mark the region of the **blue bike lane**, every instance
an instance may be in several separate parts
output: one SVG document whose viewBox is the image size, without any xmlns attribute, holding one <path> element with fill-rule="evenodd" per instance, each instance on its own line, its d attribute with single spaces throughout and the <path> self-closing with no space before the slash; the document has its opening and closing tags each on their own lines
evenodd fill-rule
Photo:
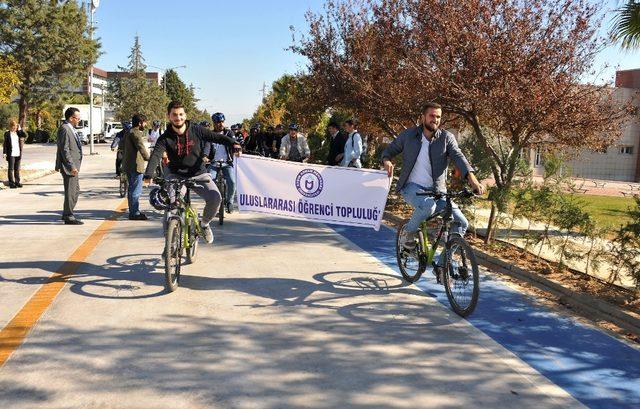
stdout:
<svg viewBox="0 0 640 409">
<path fill-rule="evenodd" d="M 640 348 L 635 348 L 599 330 L 582 324 L 570 318 L 557 314 L 512 288 L 486 274 L 481 273 L 480 298 L 476 310 L 468 320 L 472 325 L 490 337 L 589 408 L 640 408 Z M 377 232 L 371 229 L 340 226 L 330 226 L 337 232 L 400 274 L 397 265 L 395 254 L 395 231 L 385 226 Z M 437 299 L 441 303 L 449 307 L 444 288 L 436 283 L 428 271 L 416 284 L 421 290 Z"/>
</svg>

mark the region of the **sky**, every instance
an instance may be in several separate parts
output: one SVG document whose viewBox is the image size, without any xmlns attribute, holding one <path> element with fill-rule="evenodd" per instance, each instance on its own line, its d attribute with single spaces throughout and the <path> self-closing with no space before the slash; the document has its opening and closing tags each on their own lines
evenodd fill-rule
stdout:
<svg viewBox="0 0 640 409">
<path fill-rule="evenodd" d="M 108 71 L 126 66 L 135 35 L 140 37 L 143 55 L 150 71 L 164 71 L 150 66 L 165 68 L 187 65 L 176 70 L 186 85 L 193 83 L 200 108 L 212 112 L 224 112 L 229 125 L 251 116 L 261 101 L 263 82 L 268 89 L 271 83 L 285 73 L 292 74 L 304 69 L 306 61 L 301 57 L 285 49 L 292 44 L 290 25 L 299 33 L 306 32 L 305 13 L 309 10 L 321 12 L 325 0 L 273 0 L 269 1 L 243 0 L 228 1 L 208 0 L 102 0 L 94 15 L 96 34 L 100 39 L 103 52 L 95 66 Z M 602 74 L 594 80 L 600 82 L 613 81 L 616 69 L 640 68 L 640 51 L 624 52 L 617 47 L 610 47 L 597 56 L 596 66 L 602 69 Z M 611 26 L 612 13 L 608 13 L 601 32 L 605 33 Z M 606 7 L 613 10 L 621 0 L 606 0 Z"/>
</svg>

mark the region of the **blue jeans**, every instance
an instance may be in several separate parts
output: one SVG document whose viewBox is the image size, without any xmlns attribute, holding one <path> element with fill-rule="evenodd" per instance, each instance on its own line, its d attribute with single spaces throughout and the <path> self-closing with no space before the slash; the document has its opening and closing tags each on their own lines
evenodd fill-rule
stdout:
<svg viewBox="0 0 640 409">
<path fill-rule="evenodd" d="M 223 176 L 226 182 L 226 193 L 225 204 L 229 206 L 232 205 L 234 200 L 236 191 L 235 187 L 236 183 L 235 178 L 235 173 L 232 165 L 224 164 L 223 163 L 222 168 Z M 217 169 L 213 166 L 209 166 L 209 172 L 213 181 L 215 182 L 217 175 Z"/>
<path fill-rule="evenodd" d="M 414 233 L 418 231 L 420 223 L 436 212 L 444 209 L 446 205 L 446 199 L 442 199 L 434 200 L 434 198 L 426 196 L 417 196 L 416 193 L 426 189 L 414 183 L 408 182 L 401 191 L 401 193 L 406 202 L 410 204 L 415 209 L 406 227 L 406 231 L 410 233 Z M 452 232 L 457 232 L 463 237 L 468 227 L 468 222 L 465 216 L 456 204 L 452 202 L 452 214 L 454 221 L 452 228 Z"/>
<path fill-rule="evenodd" d="M 136 172 L 129 172 L 128 175 L 128 196 L 129 216 L 139 215 L 139 199 L 141 195 L 142 191 L 143 174 Z"/>
</svg>

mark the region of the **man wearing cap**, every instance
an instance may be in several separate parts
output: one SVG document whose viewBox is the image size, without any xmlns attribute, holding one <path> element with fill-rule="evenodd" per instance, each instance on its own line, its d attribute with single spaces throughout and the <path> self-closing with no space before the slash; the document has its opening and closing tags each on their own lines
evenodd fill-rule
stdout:
<svg viewBox="0 0 640 409">
<path fill-rule="evenodd" d="M 289 126 L 289 133 L 282 138 L 282 140 L 279 154 L 281 159 L 296 162 L 306 162 L 306 161 L 310 155 L 310 150 L 305 136 L 299 133 L 297 124 L 294 123 Z"/>
</svg>

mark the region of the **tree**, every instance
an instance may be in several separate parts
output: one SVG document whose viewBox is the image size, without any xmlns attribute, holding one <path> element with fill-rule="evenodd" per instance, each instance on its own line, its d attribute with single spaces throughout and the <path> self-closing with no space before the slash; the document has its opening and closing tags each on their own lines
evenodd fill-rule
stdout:
<svg viewBox="0 0 640 409">
<path fill-rule="evenodd" d="M 620 42 L 623 49 L 634 49 L 640 47 L 640 1 L 634 0 L 628 0 L 624 6 L 617 10 L 617 13 L 614 19 L 614 26 L 612 32 L 613 39 Z"/>
<path fill-rule="evenodd" d="M 48 0 L 6 0 L 0 10 L 0 51 L 0 55 L 13 57 L 17 64 L 17 73 L 20 83 L 17 90 L 19 95 L 19 122 L 24 127 L 28 110 L 32 105 L 55 99 L 71 86 L 78 86 L 87 75 L 89 67 L 97 60 L 99 45 L 98 41 L 90 39 L 89 27 L 85 10 L 74 1 L 61 2 Z"/>
<path fill-rule="evenodd" d="M 595 34 L 602 18 L 599 7 L 580 0 L 533 0 L 526 2 L 518 0 L 367 0 L 340 3 L 328 0 L 324 15 L 307 13 L 310 31 L 291 48 L 308 59 L 309 76 L 318 97 L 369 116 L 392 137 L 406 127 L 415 125 L 421 105 L 430 100 L 440 102 L 448 114 L 463 120 L 469 132 L 490 162 L 491 172 L 496 185 L 486 241 L 491 240 L 499 204 L 503 205 L 522 162 L 522 158 L 531 148 L 542 146 L 549 150 L 572 148 L 595 149 L 614 142 L 621 135 L 621 126 L 628 114 L 629 104 L 620 104 L 607 86 L 583 83 L 584 76 L 592 72 L 594 56 L 605 42 Z"/>
<path fill-rule="evenodd" d="M 172 69 L 168 69 L 165 73 L 164 77 L 162 81 L 162 85 L 166 90 L 167 97 L 171 100 L 181 101 L 185 107 L 185 111 L 190 115 L 194 114 L 196 109 L 194 92 L 192 87 L 187 87 L 185 83 L 180 79 L 176 71 Z"/>
<path fill-rule="evenodd" d="M 109 82 L 108 87 L 107 101 L 115 107 L 115 115 L 118 120 L 128 120 L 134 115 L 139 113 L 146 115 L 149 121 L 154 120 L 162 120 L 165 116 L 165 110 L 168 103 L 168 99 L 162 88 L 156 83 L 146 78 L 146 67 L 142 53 L 140 41 L 136 35 L 129 59 L 128 68 L 118 67 L 126 74 Z"/>
<path fill-rule="evenodd" d="M 17 66 L 15 60 L 10 56 L 4 56 L 0 55 L 0 104 L 6 104 L 10 102 L 10 98 L 15 91 L 20 81 L 17 72 Z"/>
</svg>

